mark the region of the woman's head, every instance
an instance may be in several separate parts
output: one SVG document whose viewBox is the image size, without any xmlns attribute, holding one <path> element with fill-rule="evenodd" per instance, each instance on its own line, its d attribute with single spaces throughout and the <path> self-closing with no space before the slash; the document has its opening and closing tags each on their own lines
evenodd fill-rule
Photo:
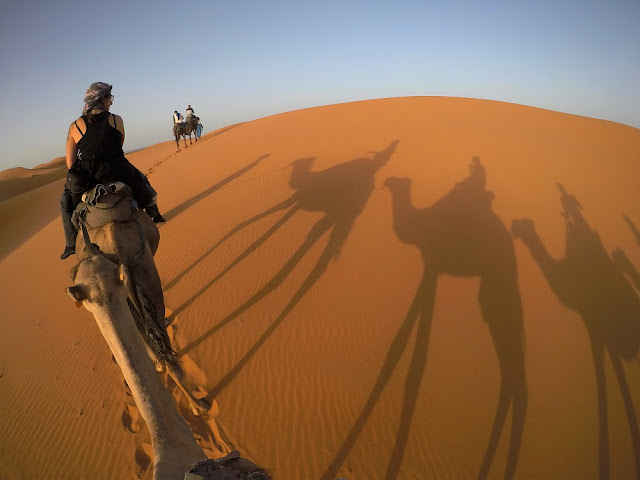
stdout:
<svg viewBox="0 0 640 480">
<path fill-rule="evenodd" d="M 86 90 L 84 100 L 85 104 L 83 108 L 83 114 L 86 114 L 93 110 L 104 110 L 108 111 L 113 101 L 113 95 L 111 95 L 112 85 L 101 82 L 95 82 L 90 85 L 90 87 Z"/>
</svg>

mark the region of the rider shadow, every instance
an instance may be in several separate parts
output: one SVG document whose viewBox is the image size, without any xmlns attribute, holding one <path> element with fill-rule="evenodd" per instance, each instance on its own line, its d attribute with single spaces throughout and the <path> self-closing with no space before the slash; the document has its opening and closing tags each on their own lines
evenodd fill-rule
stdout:
<svg viewBox="0 0 640 480">
<path fill-rule="evenodd" d="M 633 283 L 638 291 L 640 291 L 640 273 L 628 258 L 622 249 L 615 249 L 612 255 L 614 262 L 620 271 L 627 275 L 627 276 Z M 640 232 L 632 221 L 625 215 L 623 215 L 624 220 L 626 221 L 635 237 L 637 243 L 640 245 Z"/>
<path fill-rule="evenodd" d="M 264 154 L 256 160 L 207 189 L 178 205 L 164 214 L 165 219 L 169 221 L 177 216 L 195 204 L 239 177 L 243 175 L 258 165 L 260 162 L 269 157 L 270 154 Z"/>
<path fill-rule="evenodd" d="M 294 161 L 289 185 L 296 191 L 290 198 L 241 223 L 227 234 L 219 244 L 247 226 L 269 215 L 288 208 L 284 215 L 219 274 L 187 301 L 176 309 L 176 314 L 182 311 L 262 244 L 299 210 L 323 212 L 324 216 L 312 226 L 304 241 L 279 271 L 258 291 L 251 298 L 181 351 L 181 355 L 189 352 L 273 291 L 282 283 L 305 255 L 325 233 L 329 231 L 329 238 L 314 267 L 283 310 L 245 355 L 218 383 L 209 393 L 207 399 L 212 400 L 231 382 L 304 296 L 324 273 L 331 260 L 338 257 L 355 221 L 365 206 L 374 188 L 375 173 L 389 161 L 398 143 L 397 139 L 383 151 L 375 153 L 373 158 L 362 157 L 316 172 L 309 171 L 314 158 L 305 158 Z"/>
<path fill-rule="evenodd" d="M 627 216 L 623 214 L 623 218 L 630 228 L 635 238 L 639 246 L 640 244 L 640 231 L 635 225 L 633 221 Z"/>
<path fill-rule="evenodd" d="M 417 209 L 410 204 L 410 179 L 389 178 L 385 183 L 392 193 L 394 230 L 401 241 L 419 247 L 424 263 L 424 272 L 415 297 L 402 325 L 392 342 L 379 376 L 364 407 L 334 458 L 321 478 L 325 480 L 333 480 L 355 443 L 398 364 L 409 340 L 414 324 L 418 323 L 415 347 L 405 383 L 405 392 L 398 430 L 385 478 L 396 479 L 399 473 L 426 364 L 438 276 L 442 274 L 465 277 L 480 276 L 479 301 L 481 312 L 491 332 L 501 371 L 501 385 L 495 420 L 478 478 L 487 478 L 510 404 L 513 408 L 511 433 L 505 478 L 513 477 L 520 449 L 527 404 L 527 390 L 524 360 L 523 316 L 517 279 L 516 260 L 511 235 L 491 207 L 493 194 L 485 189 L 485 170 L 475 157 L 468 178 L 459 183 L 447 194 L 431 206 L 423 209 Z"/>
<path fill-rule="evenodd" d="M 534 222 L 529 219 L 513 220 L 512 233 L 521 239 L 540 268 L 552 290 L 563 305 L 581 315 L 590 340 L 595 370 L 598 404 L 599 450 L 599 478 L 609 478 L 610 465 L 608 433 L 608 413 L 604 354 L 607 350 L 614 369 L 625 408 L 635 456 L 636 478 L 640 478 L 640 434 L 631 395 L 621 360 L 630 361 L 636 357 L 640 348 L 640 299 L 624 275 L 626 267 L 631 266 L 637 275 L 637 271 L 632 266 L 621 249 L 616 250 L 609 256 L 597 232 L 591 228 L 582 215 L 581 206 L 576 197 L 567 193 L 563 186 L 558 184 L 560 190 L 566 229 L 565 256 L 562 260 L 553 259 L 535 230 Z M 625 217 L 635 233 L 633 224 Z"/>
</svg>

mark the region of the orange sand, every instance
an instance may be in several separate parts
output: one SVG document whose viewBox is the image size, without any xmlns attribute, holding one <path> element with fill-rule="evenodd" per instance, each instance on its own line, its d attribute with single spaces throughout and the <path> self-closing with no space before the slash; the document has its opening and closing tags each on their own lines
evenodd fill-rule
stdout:
<svg viewBox="0 0 640 480">
<path fill-rule="evenodd" d="M 598 232 L 607 252 L 620 246 L 635 266 L 640 269 L 640 247 L 621 213 L 640 226 L 640 130 L 619 124 L 505 103 L 442 97 L 414 97 L 367 101 L 294 111 L 219 130 L 177 154 L 174 142 L 165 142 L 127 156 L 149 177 L 168 222 L 160 227 L 161 241 L 156 260 L 173 320 L 173 332 L 191 378 L 216 402 L 209 418 L 194 419 L 174 393 L 198 440 L 212 457 L 235 447 L 281 479 L 379 479 L 388 469 L 400 479 L 475 478 L 480 469 L 495 417 L 501 374 L 492 340 L 478 303 L 479 277 L 439 276 L 425 372 L 404 386 L 415 349 L 424 352 L 425 344 L 416 345 L 416 331 L 392 344 L 413 302 L 424 267 L 419 249 L 400 241 L 394 230 L 390 191 L 382 186 L 387 177 L 411 177 L 411 202 L 418 209 L 433 204 L 467 176 L 471 158 L 478 155 L 487 172 L 486 189 L 494 192 L 493 211 L 509 229 L 513 219 L 531 217 L 549 252 L 558 259 L 564 255 L 565 228 L 557 181 L 580 201 L 586 221 Z M 75 257 L 62 262 L 63 236 L 59 216 L 59 201 L 65 169 L 58 159 L 34 170 L 13 169 L 0 173 L 0 265 L 2 310 L 0 328 L 0 479 L 79 478 L 104 479 L 151 478 L 149 436 L 106 345 L 87 310 L 76 310 L 65 292 Z M 598 479 L 598 425 L 597 392 L 589 338 L 581 316 L 560 303 L 523 242 L 514 240 L 524 315 L 528 407 L 515 478 Z M 636 461 L 624 404 L 609 356 L 605 357 L 611 478 L 634 478 Z M 293 204 L 248 224 L 217 245 L 235 227 L 291 197 L 291 162 L 313 156 L 312 172 L 328 172 L 303 179 L 310 198 L 280 224 Z M 488 476 L 502 479 L 507 461 L 511 422 L 510 410 Z M 640 406 L 640 368 L 635 360 L 623 364 L 636 416 Z M 400 140 L 387 163 L 373 174 L 364 166 L 395 140 Z M 357 188 L 369 178 L 374 180 L 371 196 Z M 401 419 L 402 406 L 414 406 L 413 413 Z M 235 260 L 260 238 L 246 258 Z"/>
</svg>

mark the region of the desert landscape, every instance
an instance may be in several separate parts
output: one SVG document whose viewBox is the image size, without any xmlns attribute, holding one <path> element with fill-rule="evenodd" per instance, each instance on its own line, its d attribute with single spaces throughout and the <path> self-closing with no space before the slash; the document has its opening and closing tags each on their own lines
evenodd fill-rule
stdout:
<svg viewBox="0 0 640 480">
<path fill-rule="evenodd" d="M 626 125 L 504 102 L 452 97 L 400 97 L 345 103 L 298 110 L 220 128 L 178 152 L 173 139 L 126 155 L 158 191 L 158 206 L 165 217 L 155 261 L 162 281 L 170 333 L 185 372 L 212 407 L 207 415 L 195 417 L 180 390 L 160 373 L 201 449 L 212 459 L 235 450 L 267 469 L 277 480 L 446 479 L 502 478 L 557 479 L 640 478 L 640 438 L 637 421 L 640 404 L 640 189 L 640 130 Z M 152 479 L 153 456 L 148 429 L 90 312 L 76 308 L 66 292 L 76 257 L 59 260 L 64 246 L 59 200 L 66 172 L 64 158 L 46 159 L 36 169 L 14 168 L 0 172 L 0 269 L 3 312 L 0 322 L 0 479 Z"/>
</svg>

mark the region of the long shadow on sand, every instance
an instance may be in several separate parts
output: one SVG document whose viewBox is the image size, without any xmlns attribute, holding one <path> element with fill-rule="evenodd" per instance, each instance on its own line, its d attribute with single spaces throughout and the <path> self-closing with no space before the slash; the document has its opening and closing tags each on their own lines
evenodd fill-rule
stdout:
<svg viewBox="0 0 640 480">
<path fill-rule="evenodd" d="M 513 407 L 511 433 L 505 478 L 513 478 L 519 454 L 527 405 L 527 390 L 524 360 L 523 316 L 517 279 L 516 260 L 510 233 L 491 209 L 492 193 L 485 190 L 485 170 L 475 157 L 468 178 L 457 184 L 450 192 L 428 208 L 416 209 L 410 203 L 410 179 L 390 178 L 385 183 L 392 193 L 394 230 L 402 242 L 414 245 L 420 250 L 424 264 L 424 273 L 415 297 L 402 325 L 392 342 L 380 374 L 363 409 L 331 463 L 321 478 L 325 480 L 333 480 L 359 436 L 397 365 L 405 349 L 414 326 L 418 322 L 415 348 L 405 383 L 405 392 L 398 430 L 385 478 L 396 479 L 399 473 L 427 360 L 427 356 L 438 275 L 445 274 L 460 276 L 480 276 L 479 302 L 482 314 L 490 330 L 501 369 L 501 381 L 499 399 L 493 427 L 478 478 L 487 478 L 510 405 Z"/>
<path fill-rule="evenodd" d="M 640 273 L 628 258 L 622 249 L 618 248 L 611 254 L 614 262 L 620 271 L 627 275 L 628 277 L 633 283 L 638 291 L 640 291 Z M 637 243 L 640 245 L 640 232 L 630 218 L 625 215 L 623 215 L 624 220 L 626 221 L 635 237 Z"/>
<path fill-rule="evenodd" d="M 164 216 L 168 222 L 195 204 L 223 187 L 227 184 L 248 172 L 248 171 L 257 166 L 260 162 L 269 157 L 269 154 L 265 154 L 258 158 L 258 159 L 222 180 L 209 188 L 189 199 L 165 213 Z"/>
<path fill-rule="evenodd" d="M 638 278 L 638 273 L 621 249 L 617 249 L 610 258 L 597 232 L 591 228 L 582 215 L 581 206 L 576 197 L 567 193 L 563 186 L 559 184 L 566 227 L 565 256 L 561 261 L 552 258 L 535 229 L 533 221 L 529 219 L 515 220 L 512 224 L 512 233 L 521 239 L 532 255 L 552 289 L 562 304 L 581 315 L 590 340 L 595 370 L 598 400 L 599 452 L 599 479 L 608 479 L 610 475 L 610 465 L 608 435 L 608 417 L 604 354 L 607 350 L 614 369 L 625 407 L 635 456 L 636 478 L 640 479 L 640 434 L 632 400 L 622 363 L 622 359 L 629 361 L 635 358 L 640 348 L 640 299 L 624 275 L 628 273 L 631 278 Z M 625 217 L 638 241 L 640 236 L 630 220 Z"/>
<path fill-rule="evenodd" d="M 375 173 L 388 162 L 397 145 L 397 139 L 381 152 L 375 152 L 374 158 L 358 158 L 318 172 L 309 171 L 314 158 L 303 158 L 293 162 L 293 171 L 288 185 L 297 191 L 287 200 L 241 223 L 227 234 L 222 242 L 253 222 L 284 209 L 289 209 L 279 220 L 220 273 L 185 303 L 176 309 L 176 313 L 182 311 L 228 272 L 262 244 L 299 210 L 324 212 L 325 216 L 313 225 L 304 241 L 280 270 L 257 292 L 247 301 L 185 348 L 179 354 L 189 352 L 278 287 L 311 248 L 326 232 L 330 231 L 329 238 L 313 269 L 283 310 L 245 355 L 218 383 L 209 393 L 208 398 L 213 399 L 231 382 L 326 270 L 331 260 L 337 258 L 357 218 L 365 206 L 374 187 Z"/>
<path fill-rule="evenodd" d="M 627 216 L 623 214 L 623 218 L 630 228 L 635 238 L 639 246 L 640 244 L 640 232 L 632 220 Z"/>
</svg>

